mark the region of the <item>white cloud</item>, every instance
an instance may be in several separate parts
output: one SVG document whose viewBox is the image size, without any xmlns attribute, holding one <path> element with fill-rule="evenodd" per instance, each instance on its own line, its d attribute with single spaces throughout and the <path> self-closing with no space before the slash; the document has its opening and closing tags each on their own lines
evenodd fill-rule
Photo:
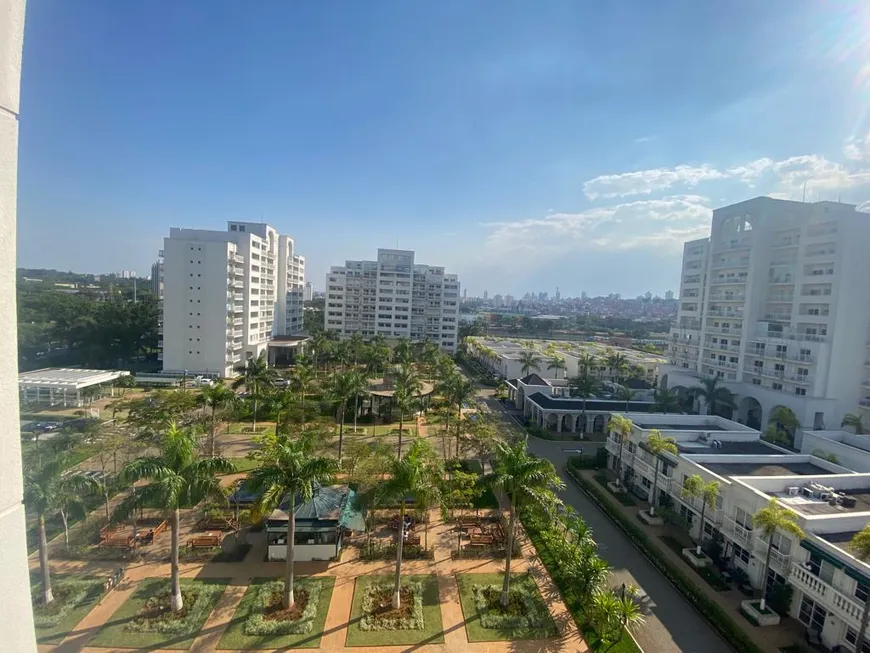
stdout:
<svg viewBox="0 0 870 653">
<path fill-rule="evenodd" d="M 662 250 L 679 251 L 684 241 L 702 237 L 708 233 L 712 213 L 707 198 L 697 195 L 680 195 L 658 199 L 641 200 L 605 207 L 599 207 L 576 213 L 554 213 L 538 218 L 484 224 L 491 229 L 482 253 L 482 260 L 488 264 L 515 265 L 517 260 L 542 265 L 554 257 L 570 251 L 589 250 L 608 250 L 619 251 L 650 247 Z"/>
<path fill-rule="evenodd" d="M 697 166 L 680 165 L 670 168 L 661 168 L 611 175 L 603 175 L 584 182 L 584 192 L 589 199 L 607 199 L 642 194 L 649 194 L 655 191 L 670 188 L 678 184 L 694 186 L 701 182 L 725 178 L 725 174 L 707 165 Z"/>
<path fill-rule="evenodd" d="M 847 139 L 843 147 L 843 154 L 845 158 L 851 161 L 870 161 L 870 132 L 863 138 L 851 138 Z"/>
</svg>

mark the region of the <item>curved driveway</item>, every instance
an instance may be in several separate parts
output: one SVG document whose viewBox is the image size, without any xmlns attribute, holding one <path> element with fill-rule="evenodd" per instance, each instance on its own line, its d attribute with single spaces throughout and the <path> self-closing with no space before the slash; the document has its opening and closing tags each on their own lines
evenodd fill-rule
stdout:
<svg viewBox="0 0 870 653">
<path fill-rule="evenodd" d="M 611 565 L 613 572 L 612 584 L 633 583 L 649 596 L 647 619 L 636 633 L 636 639 L 646 653 L 735 653 L 732 649 L 666 579 L 564 473 L 564 466 L 568 456 L 573 455 L 563 450 L 576 448 L 577 443 L 546 441 L 529 437 L 529 449 L 538 456 L 552 461 L 567 487 L 560 495 L 564 502 L 574 508 L 592 528 L 602 556 Z M 485 401 L 492 411 L 500 413 L 505 420 L 510 419 L 502 410 L 498 403 L 486 396 Z M 583 442 L 584 454 L 595 454 L 596 445 Z"/>
</svg>

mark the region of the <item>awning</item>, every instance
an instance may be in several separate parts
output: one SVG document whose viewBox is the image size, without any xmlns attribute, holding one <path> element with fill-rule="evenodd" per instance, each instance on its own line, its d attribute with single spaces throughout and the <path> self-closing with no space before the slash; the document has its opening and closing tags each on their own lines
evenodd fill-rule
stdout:
<svg viewBox="0 0 870 653">
<path fill-rule="evenodd" d="M 362 511 L 356 508 L 354 499 L 355 493 L 352 489 L 349 492 L 342 515 L 339 522 L 345 529 L 361 532 L 366 530 L 365 520 Z"/>
<path fill-rule="evenodd" d="M 802 540 L 800 546 L 814 554 L 818 555 L 821 559 L 827 562 L 836 568 L 842 570 L 848 576 L 855 580 L 870 586 L 870 577 L 854 569 L 841 560 L 811 542 L 807 540 Z"/>
</svg>

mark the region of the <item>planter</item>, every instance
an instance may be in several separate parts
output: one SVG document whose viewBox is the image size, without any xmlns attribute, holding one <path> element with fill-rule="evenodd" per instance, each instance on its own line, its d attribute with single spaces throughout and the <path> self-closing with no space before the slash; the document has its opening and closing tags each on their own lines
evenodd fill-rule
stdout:
<svg viewBox="0 0 870 653">
<path fill-rule="evenodd" d="M 780 620 L 780 616 L 775 612 L 771 610 L 767 607 L 765 612 L 760 612 L 760 602 L 756 600 L 746 600 L 741 602 L 741 610 L 754 622 L 759 626 L 773 626 L 779 624 Z"/>
<path fill-rule="evenodd" d="M 638 517 L 641 521 L 647 525 L 654 526 L 660 526 L 664 524 L 663 518 L 657 515 L 654 516 L 650 514 L 648 510 L 643 510 L 638 513 Z"/>
<path fill-rule="evenodd" d="M 698 556 L 695 547 L 682 548 L 682 554 L 690 563 L 694 568 L 701 568 L 711 564 L 713 562 L 711 558 L 702 552 Z"/>
<path fill-rule="evenodd" d="M 606 484 L 611 493 L 618 495 L 622 495 L 626 493 L 626 488 L 622 485 L 617 485 L 615 481 L 610 481 Z"/>
</svg>

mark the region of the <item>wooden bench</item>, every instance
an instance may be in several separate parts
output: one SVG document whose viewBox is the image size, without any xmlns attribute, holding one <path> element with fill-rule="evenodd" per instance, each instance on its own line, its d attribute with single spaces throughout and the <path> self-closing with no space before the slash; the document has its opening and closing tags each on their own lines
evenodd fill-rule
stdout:
<svg viewBox="0 0 870 653">
<path fill-rule="evenodd" d="M 500 524 L 496 524 L 491 527 L 490 533 L 496 542 L 503 542 L 505 539 L 505 534 L 503 529 Z"/>
<path fill-rule="evenodd" d="M 187 542 L 187 546 L 190 548 L 210 548 L 219 547 L 221 544 L 221 535 L 207 534 L 209 535 L 201 535 L 190 538 Z"/>
<path fill-rule="evenodd" d="M 494 539 L 492 535 L 470 535 L 470 546 L 490 546 L 494 544 Z"/>
<path fill-rule="evenodd" d="M 153 534 L 155 537 L 160 534 L 167 530 L 168 526 L 168 521 L 164 520 L 159 523 L 157 527 L 153 529 Z"/>
<path fill-rule="evenodd" d="M 99 546 L 102 547 L 111 547 L 130 548 L 133 543 L 133 539 L 132 535 L 113 534 L 109 533 L 106 537 L 101 540 Z"/>
<path fill-rule="evenodd" d="M 406 545 L 419 546 L 421 543 L 421 538 L 419 535 L 409 534 L 407 538 L 405 539 L 404 544 Z"/>
<path fill-rule="evenodd" d="M 479 517 L 469 516 L 460 516 L 458 520 L 459 526 L 463 530 L 474 527 L 481 527 L 482 521 Z"/>
<path fill-rule="evenodd" d="M 235 530 L 236 526 L 236 520 L 231 517 L 213 517 L 213 518 L 201 520 L 198 527 L 202 530 L 210 531 L 214 530 L 223 531 Z"/>
</svg>

